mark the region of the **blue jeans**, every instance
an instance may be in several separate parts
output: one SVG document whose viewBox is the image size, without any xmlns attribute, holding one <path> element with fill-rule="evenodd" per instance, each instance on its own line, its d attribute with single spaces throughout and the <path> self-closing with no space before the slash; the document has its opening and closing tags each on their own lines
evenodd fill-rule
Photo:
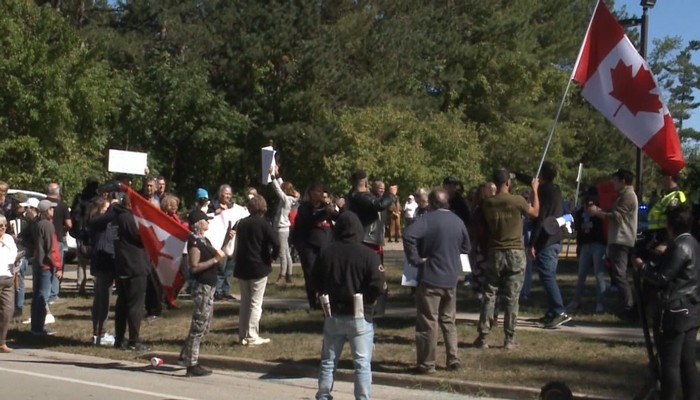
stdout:
<svg viewBox="0 0 700 400">
<path fill-rule="evenodd" d="M 597 305 L 604 305 L 604 295 L 606 288 L 606 277 L 607 273 L 605 269 L 603 260 L 606 250 L 606 245 L 601 243 L 588 243 L 582 245 L 579 256 L 578 277 L 574 299 L 575 301 L 580 302 L 585 288 L 585 283 L 591 264 L 593 267 L 594 274 L 596 281 L 596 299 Z"/>
<path fill-rule="evenodd" d="M 334 316 L 324 320 L 324 337 L 321 357 L 320 372 L 318 380 L 319 388 L 315 398 L 318 400 L 332 399 L 331 392 L 333 388 L 334 375 L 345 341 L 349 341 L 352 354 L 355 373 L 354 384 L 355 399 L 371 399 L 371 383 L 372 379 L 371 366 L 374 332 L 373 324 L 362 318 L 355 318 L 351 316 Z"/>
<path fill-rule="evenodd" d="M 26 271 L 28 264 L 28 260 L 26 257 L 22 257 L 19 264 L 19 280 L 18 287 L 15 292 L 15 312 L 20 313 L 22 312 L 25 299 L 26 288 L 25 283 L 25 277 Z"/>
<path fill-rule="evenodd" d="M 230 284 L 229 279 L 233 276 L 235 261 L 232 257 L 224 257 L 218 266 L 217 282 L 216 287 L 216 295 L 225 295 L 230 294 Z"/>
<path fill-rule="evenodd" d="M 545 247 L 537 251 L 534 265 L 538 273 L 539 277 L 544 289 L 548 305 L 547 315 L 552 316 L 556 316 L 565 312 L 562 297 L 556 278 L 556 273 L 558 262 L 558 255 L 562 247 L 561 243 L 556 243 Z"/>
<path fill-rule="evenodd" d="M 54 300 L 59 297 L 60 287 L 60 281 L 54 274 L 51 279 L 51 284 L 50 291 L 49 300 Z M 61 259 L 61 266 L 65 265 L 64 264 L 64 257 L 66 249 L 67 251 L 67 246 L 65 242 L 58 241 L 59 250 Z"/>
<path fill-rule="evenodd" d="M 46 313 L 46 307 L 51 289 L 52 278 L 55 274 L 50 271 L 45 271 L 43 266 L 32 265 L 33 275 L 33 293 L 31 307 L 31 331 L 36 333 L 43 332 Z"/>
</svg>

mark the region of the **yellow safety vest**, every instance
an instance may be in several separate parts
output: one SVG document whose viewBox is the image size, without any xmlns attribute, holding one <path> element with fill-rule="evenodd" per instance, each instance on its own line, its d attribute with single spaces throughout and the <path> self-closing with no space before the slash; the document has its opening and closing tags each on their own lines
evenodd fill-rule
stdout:
<svg viewBox="0 0 700 400">
<path fill-rule="evenodd" d="M 669 207 L 674 207 L 680 204 L 686 203 L 687 199 L 683 191 L 679 190 L 675 190 L 667 194 L 652 207 L 648 215 L 648 230 L 654 230 L 665 229 L 667 220 L 666 213 Z"/>
</svg>

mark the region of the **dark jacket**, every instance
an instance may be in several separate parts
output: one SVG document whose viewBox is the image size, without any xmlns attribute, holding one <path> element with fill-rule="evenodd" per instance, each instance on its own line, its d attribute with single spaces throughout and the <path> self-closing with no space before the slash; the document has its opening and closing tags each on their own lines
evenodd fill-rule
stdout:
<svg viewBox="0 0 700 400">
<path fill-rule="evenodd" d="M 602 219 L 591 215 L 586 212 L 583 206 L 576 211 L 574 218 L 574 228 L 576 232 L 576 242 L 578 246 L 592 243 L 607 244 L 605 236 L 605 231 Z"/>
<path fill-rule="evenodd" d="M 687 297 L 692 296 L 697 298 L 700 287 L 700 244 L 688 233 L 679 235 L 669 244 L 659 265 L 655 268 L 644 268 L 644 279 L 663 289 L 662 297 L 665 303 L 669 304 Z"/>
<path fill-rule="evenodd" d="M 299 205 L 294 224 L 294 236 L 295 244 L 299 247 L 312 246 L 320 249 L 326 245 L 331 239 L 332 227 L 333 220 L 337 218 L 338 214 L 334 212 L 330 212 L 325 204 L 315 208 L 310 202 L 306 201 Z"/>
<path fill-rule="evenodd" d="M 236 232 L 236 239 L 235 254 L 236 266 L 234 270 L 234 277 L 241 279 L 260 279 L 267 276 L 271 271 L 271 262 L 279 256 L 280 245 L 277 233 L 263 216 L 251 215 L 238 222 Z"/>
<path fill-rule="evenodd" d="M 467 227 L 470 220 L 470 211 L 465 200 L 459 192 L 456 192 L 453 197 L 449 199 L 450 210 L 454 212 L 463 222 Z"/>
<path fill-rule="evenodd" d="M 383 245 L 383 236 L 384 228 L 380 222 L 379 212 L 385 211 L 390 205 L 397 201 L 396 197 L 387 192 L 382 198 L 378 198 L 372 192 L 365 192 L 351 191 L 347 197 L 347 202 L 346 209 L 355 213 L 358 217 L 364 229 L 364 233 L 363 242 L 379 245 Z"/>
<path fill-rule="evenodd" d="M 116 225 L 110 224 L 116 216 L 115 206 L 111 206 L 104 215 L 98 215 L 87 221 L 87 229 L 89 237 L 89 241 L 92 245 L 92 251 L 90 257 L 90 264 L 91 274 L 93 270 L 114 272 L 114 261 L 115 257 L 114 242 L 115 230 L 117 230 Z"/>
<path fill-rule="evenodd" d="M 538 251 L 548 246 L 561 242 L 563 239 L 563 231 L 559 230 L 555 235 L 549 235 L 544 229 L 544 220 L 549 217 L 559 218 L 564 214 L 563 209 L 563 201 L 560 189 L 557 185 L 551 182 L 544 182 L 539 186 L 538 191 L 540 206 L 538 218 L 534 220 L 530 244 Z"/>
<path fill-rule="evenodd" d="M 45 271 L 51 270 L 52 268 L 61 269 L 60 258 L 60 254 L 58 254 L 58 244 L 53 224 L 47 218 L 39 217 L 32 226 L 30 233 L 32 238 L 33 260 L 32 266 L 37 268 L 40 267 Z"/>
<path fill-rule="evenodd" d="M 115 270 L 116 276 L 127 278 L 147 275 L 149 271 L 150 265 L 149 259 L 142 242 L 133 214 L 131 210 L 118 204 L 112 206 L 116 215 L 112 223 L 116 225 L 116 237 L 114 237 L 115 265 Z"/>
<path fill-rule="evenodd" d="M 361 243 L 364 235 L 364 230 L 358 217 L 353 212 L 343 212 L 337 221 L 333 233 L 333 241 L 322 250 L 313 267 L 311 275 L 314 289 L 319 293 L 329 294 L 332 315 L 354 315 L 354 295 L 360 292 L 363 296 L 364 316 L 367 321 L 371 322 L 374 304 L 384 290 L 385 284 L 384 269 L 377 253 Z"/>
<path fill-rule="evenodd" d="M 418 281 L 442 288 L 455 288 L 462 273 L 460 254 L 468 254 L 471 250 L 470 240 L 465 226 L 461 219 L 454 213 L 446 209 L 439 209 L 428 213 L 417 219 L 405 230 L 403 237 L 404 251 L 408 262 L 418 268 Z M 424 263 L 423 258 L 427 259 Z"/>
</svg>

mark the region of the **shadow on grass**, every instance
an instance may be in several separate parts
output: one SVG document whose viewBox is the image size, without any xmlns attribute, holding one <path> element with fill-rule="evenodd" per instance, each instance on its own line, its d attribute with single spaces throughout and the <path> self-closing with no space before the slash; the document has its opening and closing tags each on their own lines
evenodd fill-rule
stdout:
<svg viewBox="0 0 700 400">
<path fill-rule="evenodd" d="M 156 368 L 149 365 L 143 366 L 132 366 L 116 362 L 101 363 L 81 362 L 53 361 L 45 360 L 9 360 L 8 363 L 40 364 L 53 365 L 63 365 L 102 370 L 117 370 L 133 372 L 159 373 L 166 372 L 171 372 L 173 373 L 184 370 L 184 367 L 177 367 L 164 365 Z"/>
</svg>

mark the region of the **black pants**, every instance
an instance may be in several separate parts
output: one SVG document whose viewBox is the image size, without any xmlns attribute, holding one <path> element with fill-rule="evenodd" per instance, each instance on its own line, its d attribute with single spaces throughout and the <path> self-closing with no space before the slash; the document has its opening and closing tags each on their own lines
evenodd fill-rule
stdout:
<svg viewBox="0 0 700 400">
<path fill-rule="evenodd" d="M 696 366 L 696 339 L 699 328 L 695 327 L 685 332 L 665 331 L 661 334 L 661 340 L 659 344 L 660 367 L 661 381 L 661 399 L 676 399 L 682 390 L 684 400 L 695 400 L 700 399 L 700 380 Z"/>
<path fill-rule="evenodd" d="M 159 316 L 162 314 L 163 304 L 163 288 L 154 267 L 150 267 L 147 279 L 147 283 L 145 295 L 145 309 L 148 316 Z"/>
<path fill-rule="evenodd" d="M 311 283 L 311 272 L 320 251 L 320 249 L 314 246 L 313 247 L 305 244 L 297 246 L 298 249 L 302 268 L 305 282 L 305 288 L 310 309 L 318 309 L 319 305 L 317 304 L 316 293 L 315 289 Z"/>
<path fill-rule="evenodd" d="M 119 345 L 123 342 L 127 325 L 129 329 L 129 342 L 134 343 L 138 342 L 141 322 L 143 317 L 147 276 L 135 276 L 137 277 L 122 278 L 120 277 L 116 278 L 117 295 L 118 295 L 115 308 L 115 346 Z"/>
</svg>

